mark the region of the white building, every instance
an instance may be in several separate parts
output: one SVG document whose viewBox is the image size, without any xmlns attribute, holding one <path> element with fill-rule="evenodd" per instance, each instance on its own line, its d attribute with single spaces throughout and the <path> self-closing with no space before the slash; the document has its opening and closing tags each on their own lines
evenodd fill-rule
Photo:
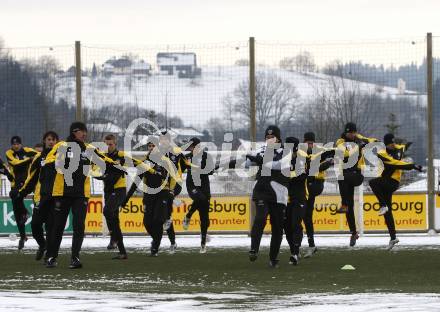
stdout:
<svg viewBox="0 0 440 312">
<path fill-rule="evenodd" d="M 177 74 L 181 78 L 192 78 L 201 75 L 201 69 L 197 67 L 196 54 L 191 52 L 184 52 L 180 53 L 157 53 L 157 64 L 159 73 L 168 75 L 172 75 Z"/>
</svg>

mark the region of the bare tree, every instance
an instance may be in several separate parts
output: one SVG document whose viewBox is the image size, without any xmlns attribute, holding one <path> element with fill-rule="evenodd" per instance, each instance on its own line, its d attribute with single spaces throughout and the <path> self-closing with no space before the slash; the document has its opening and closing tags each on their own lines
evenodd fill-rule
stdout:
<svg viewBox="0 0 440 312">
<path fill-rule="evenodd" d="M 374 116 L 374 105 L 377 101 L 377 97 L 374 93 L 374 91 L 367 88 L 361 89 L 361 83 L 353 80 L 346 79 L 342 76 L 329 76 L 324 82 L 315 87 L 313 100 L 309 104 L 304 107 L 306 119 L 308 126 L 316 132 L 317 138 L 326 142 L 334 140 L 347 122 L 355 122 L 360 130 L 367 132 L 371 131 L 373 127 L 371 121 Z"/>
<path fill-rule="evenodd" d="M 293 57 L 286 57 L 280 60 L 279 65 L 280 68 L 290 71 L 296 71 L 302 73 L 312 72 L 316 71 L 316 66 L 313 55 L 307 51 L 303 51 Z"/>
<path fill-rule="evenodd" d="M 37 74 L 37 80 L 42 94 L 44 99 L 43 106 L 44 124 L 44 128 L 46 131 L 53 128 L 52 117 L 49 113 L 50 108 L 56 104 L 56 93 L 60 83 L 57 74 L 59 72 L 60 68 L 59 62 L 52 56 L 44 55 L 39 58 L 36 63 L 35 67 Z"/>
<path fill-rule="evenodd" d="M 294 85 L 273 73 L 261 72 L 256 73 L 256 119 L 258 127 L 263 127 L 270 123 L 281 125 L 293 119 L 293 111 L 298 101 L 299 96 Z M 249 79 L 240 83 L 236 89 L 232 93 L 227 95 L 223 100 L 226 109 L 225 116 L 229 122 L 242 122 L 248 125 L 250 118 Z"/>
</svg>

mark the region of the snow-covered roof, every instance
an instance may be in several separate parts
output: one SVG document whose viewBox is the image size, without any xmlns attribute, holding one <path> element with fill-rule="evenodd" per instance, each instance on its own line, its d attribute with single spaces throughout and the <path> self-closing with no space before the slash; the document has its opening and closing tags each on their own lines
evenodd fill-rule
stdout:
<svg viewBox="0 0 440 312">
<path fill-rule="evenodd" d="M 195 65 L 196 63 L 196 57 L 195 53 L 158 53 L 157 56 L 157 64 L 160 66 L 169 66 L 190 65 Z"/>
<path fill-rule="evenodd" d="M 121 128 L 118 126 L 110 122 L 106 123 L 89 123 L 88 125 L 88 129 L 91 131 L 100 132 L 117 133 L 121 133 L 123 132 Z"/>
<path fill-rule="evenodd" d="M 106 63 L 102 65 L 104 71 L 105 70 L 113 70 L 114 68 L 114 66 L 108 63 Z"/>
</svg>

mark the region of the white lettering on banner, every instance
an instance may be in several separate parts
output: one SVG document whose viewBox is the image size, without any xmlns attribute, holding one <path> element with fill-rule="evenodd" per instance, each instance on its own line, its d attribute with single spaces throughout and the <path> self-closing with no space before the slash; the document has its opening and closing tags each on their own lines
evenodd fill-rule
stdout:
<svg viewBox="0 0 440 312">
<path fill-rule="evenodd" d="M 3 216 L 4 226 L 7 226 L 8 224 L 9 223 L 15 226 L 16 224 L 16 222 L 12 219 L 13 213 L 13 211 L 12 211 L 8 213 L 8 206 L 6 202 L 4 203 L 3 204 Z"/>
</svg>

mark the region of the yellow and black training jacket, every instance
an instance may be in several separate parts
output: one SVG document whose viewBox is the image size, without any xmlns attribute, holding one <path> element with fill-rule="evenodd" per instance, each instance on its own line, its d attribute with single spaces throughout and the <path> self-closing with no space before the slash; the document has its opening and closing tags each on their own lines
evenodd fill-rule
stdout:
<svg viewBox="0 0 440 312">
<path fill-rule="evenodd" d="M 338 139 L 336 143 L 335 142 L 335 147 L 343 151 L 344 159 L 344 163 L 346 163 L 350 157 L 356 153 L 358 153 L 358 158 L 354 166 L 350 168 L 344 169 L 344 171 L 361 170 L 365 167 L 365 158 L 362 152 L 363 145 L 370 143 L 379 141 L 374 138 L 368 138 L 361 135 L 357 133 L 355 141 L 350 141 L 343 138 Z M 354 143 L 357 145 L 352 148 L 350 148 L 344 144 L 347 143 Z"/>
<path fill-rule="evenodd" d="M 23 185 L 19 191 L 24 197 L 28 195 L 33 192 L 35 197 L 33 197 L 34 203 L 40 202 L 42 197 L 41 194 L 41 186 L 44 181 L 45 175 L 41 174 L 43 165 L 45 161 L 47 155 L 51 149 L 49 148 L 40 153 L 37 153 L 33 159 L 28 171 L 27 178 Z"/>
<path fill-rule="evenodd" d="M 102 176 L 103 177 L 98 179 L 102 180 L 104 184 L 104 193 L 112 193 L 115 189 L 126 188 L 126 172 L 112 166 L 108 166 L 106 174 Z M 142 162 L 134 158 L 130 157 L 123 151 L 116 150 L 110 153 L 104 153 L 105 156 L 109 158 L 115 162 L 120 164 L 120 166 L 127 166 L 127 160 L 131 160 L 131 165 L 137 166 Z"/>
<path fill-rule="evenodd" d="M 62 141 L 55 145 L 48 154 L 44 163 L 44 167 L 48 166 L 47 174 L 54 174 L 53 179 L 48 179 L 43 187 L 42 184 L 42 191 L 50 193 L 54 197 L 64 196 L 67 197 L 81 197 L 90 198 L 90 177 L 92 173 L 92 164 L 98 165 L 98 158 L 106 164 L 107 170 L 112 166 L 120 164 L 106 156 L 95 147 L 86 143 L 71 141 Z M 68 143 L 75 143 L 79 145 L 80 150 L 74 149 Z M 71 173 L 71 177 L 65 177 L 65 173 L 74 169 Z M 77 168 L 69 167 L 75 165 L 74 160 L 78 160 Z"/>
<path fill-rule="evenodd" d="M 173 192 L 180 178 L 177 174 L 176 169 L 174 165 L 169 158 L 164 155 L 155 154 L 156 158 L 149 152 L 143 161 L 137 168 L 142 171 L 138 175 L 146 188 L 142 188 L 144 196 L 149 194 L 148 189 L 158 189 Z M 124 207 L 138 187 L 137 183 L 133 183 L 130 188 L 122 205 Z"/>
<path fill-rule="evenodd" d="M 393 179 L 398 182 L 402 181 L 401 180 L 402 174 L 402 170 L 411 170 L 415 168 L 415 163 L 406 162 L 401 160 L 404 154 L 405 150 L 405 145 L 396 145 L 396 148 L 392 150 L 386 148 L 379 151 L 377 155 L 384 165 L 384 168 L 381 174 L 381 177 L 385 177 Z"/>
<path fill-rule="evenodd" d="M 30 166 L 32 160 L 37 153 L 33 148 L 24 147 L 16 152 L 11 149 L 6 151 L 6 155 L 7 161 L 9 165 L 11 174 L 13 175 L 14 179 L 11 183 L 11 188 L 17 187 L 21 187 L 27 178 L 28 170 Z"/>
</svg>

